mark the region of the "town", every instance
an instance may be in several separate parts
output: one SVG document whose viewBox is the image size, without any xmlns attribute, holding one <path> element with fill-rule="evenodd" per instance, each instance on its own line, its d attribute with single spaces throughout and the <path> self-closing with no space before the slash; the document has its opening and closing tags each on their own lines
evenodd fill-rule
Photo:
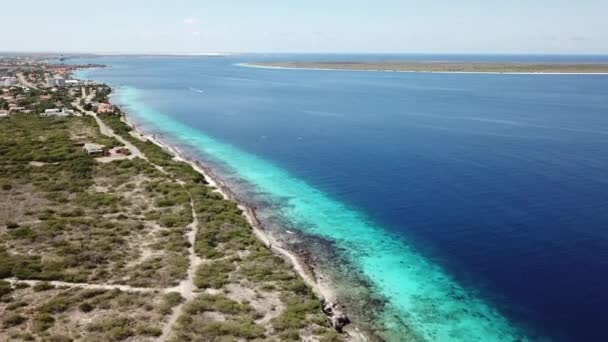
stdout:
<svg viewBox="0 0 608 342">
<path fill-rule="evenodd" d="M 101 67 L 97 65 L 72 65 L 50 64 L 42 60 L 2 57 L 0 61 L 0 119 L 6 119 L 16 115 L 25 114 L 35 114 L 48 117 L 60 117 L 105 114 L 114 114 L 117 109 L 109 103 L 108 95 L 112 91 L 107 85 L 99 85 L 93 81 L 82 81 L 71 78 L 73 71 L 79 68 L 88 67 Z M 89 153 L 104 156 L 115 154 L 130 155 L 130 151 L 122 146 L 111 150 L 102 145 L 91 143 L 82 143 L 83 148 Z"/>
</svg>

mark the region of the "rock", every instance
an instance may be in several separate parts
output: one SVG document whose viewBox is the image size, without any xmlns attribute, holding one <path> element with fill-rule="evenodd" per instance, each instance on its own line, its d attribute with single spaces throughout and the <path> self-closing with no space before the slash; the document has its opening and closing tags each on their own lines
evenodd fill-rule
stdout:
<svg viewBox="0 0 608 342">
<path fill-rule="evenodd" d="M 342 310 L 340 304 L 334 303 L 328 301 L 322 304 L 322 311 L 329 317 L 333 327 L 339 332 L 343 332 L 343 328 L 350 323 L 350 320 Z"/>
</svg>

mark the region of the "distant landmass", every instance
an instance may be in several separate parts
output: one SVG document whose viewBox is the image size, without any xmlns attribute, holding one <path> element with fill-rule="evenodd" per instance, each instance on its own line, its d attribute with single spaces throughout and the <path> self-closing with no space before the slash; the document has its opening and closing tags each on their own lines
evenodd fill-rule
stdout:
<svg viewBox="0 0 608 342">
<path fill-rule="evenodd" d="M 504 63 L 482 62 L 413 62 L 409 61 L 399 62 L 333 62 L 263 62 L 250 64 L 250 66 L 281 68 L 314 69 L 341 70 L 366 71 L 421 72 L 427 72 L 498 73 L 556 73 L 565 74 L 608 74 L 608 63 L 595 63 L 591 64 L 583 63 Z"/>
</svg>

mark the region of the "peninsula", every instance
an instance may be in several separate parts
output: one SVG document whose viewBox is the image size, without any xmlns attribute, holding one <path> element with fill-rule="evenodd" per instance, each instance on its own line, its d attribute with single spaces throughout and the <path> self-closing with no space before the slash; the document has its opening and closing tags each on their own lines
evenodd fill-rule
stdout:
<svg viewBox="0 0 608 342">
<path fill-rule="evenodd" d="M 595 63 L 591 64 L 583 63 L 510 63 L 476 62 L 427 62 L 405 61 L 367 62 L 327 61 L 320 61 L 318 62 L 263 62 L 247 64 L 249 66 L 276 68 L 304 69 L 339 70 L 362 71 L 408 72 L 462 73 L 520 73 L 527 74 L 531 73 L 546 74 L 608 74 L 608 63 Z"/>
</svg>

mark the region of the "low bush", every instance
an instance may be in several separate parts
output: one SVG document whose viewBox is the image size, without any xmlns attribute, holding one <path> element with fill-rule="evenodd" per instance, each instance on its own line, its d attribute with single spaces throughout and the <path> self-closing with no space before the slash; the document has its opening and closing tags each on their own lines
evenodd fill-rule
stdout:
<svg viewBox="0 0 608 342">
<path fill-rule="evenodd" d="M 38 292 L 47 291 L 55 288 L 55 286 L 47 282 L 41 282 L 36 284 L 31 288 L 35 291 Z"/>
<path fill-rule="evenodd" d="M 33 318 L 33 330 L 37 332 L 41 332 L 47 330 L 53 326 L 55 322 L 55 318 L 51 315 L 47 313 L 37 313 Z"/>
<path fill-rule="evenodd" d="M 27 320 L 27 318 L 17 314 L 8 314 L 7 316 L 2 319 L 2 324 L 3 322 L 4 327 L 11 327 L 16 326 L 21 324 Z"/>
<path fill-rule="evenodd" d="M 163 295 L 162 301 L 159 307 L 159 312 L 160 310 L 161 314 L 166 315 L 170 314 L 173 308 L 184 301 L 184 298 L 177 292 L 170 292 Z"/>
<path fill-rule="evenodd" d="M 87 302 L 84 302 L 79 305 L 79 310 L 82 312 L 86 313 L 90 312 L 94 310 L 94 306 Z"/>
<path fill-rule="evenodd" d="M 234 263 L 228 260 L 218 260 L 205 264 L 201 265 L 196 272 L 194 280 L 194 284 L 199 288 L 212 288 L 217 289 L 222 287 L 228 283 L 230 273 L 234 271 L 236 267 L 235 267 Z"/>
</svg>

